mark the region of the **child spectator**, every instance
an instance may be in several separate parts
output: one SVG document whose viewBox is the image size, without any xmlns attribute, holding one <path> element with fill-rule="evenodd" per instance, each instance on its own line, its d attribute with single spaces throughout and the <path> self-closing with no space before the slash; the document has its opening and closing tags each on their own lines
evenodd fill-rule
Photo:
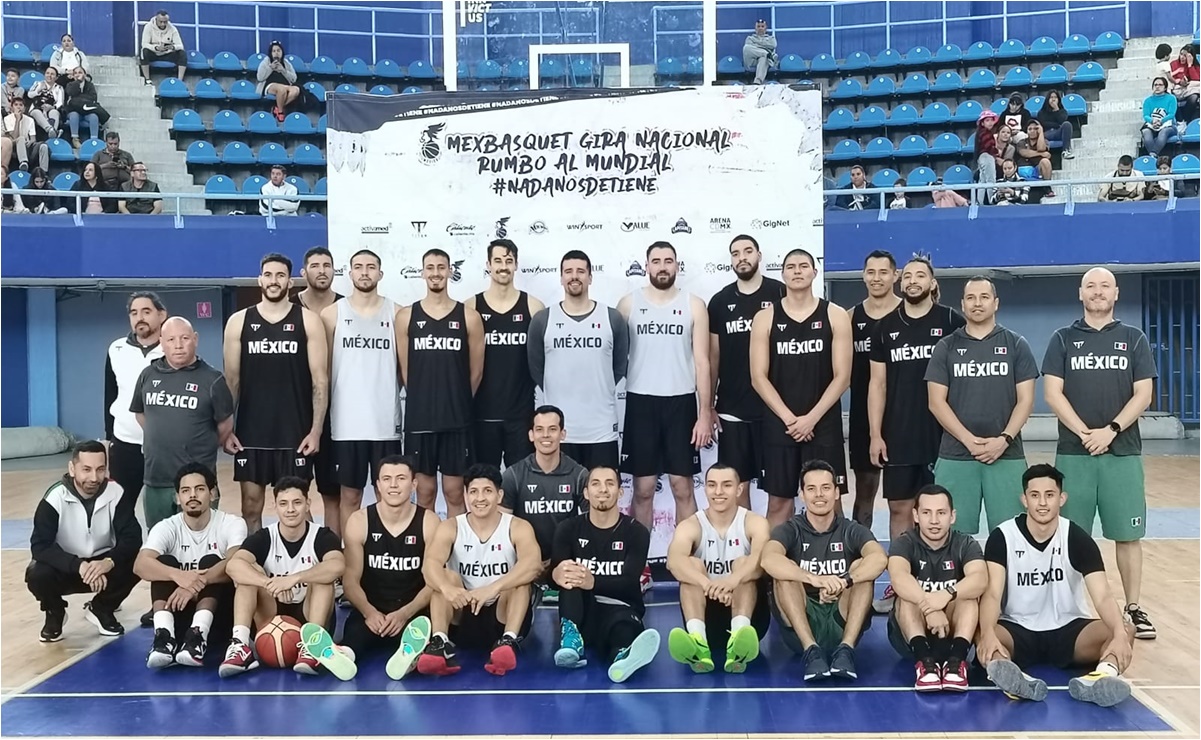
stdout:
<svg viewBox="0 0 1201 740">
<path fill-rule="evenodd" d="M 5 71 L 5 82 L 0 88 L 0 103 L 4 115 L 9 114 L 11 100 L 25 97 L 25 90 L 19 85 L 19 74 L 17 70 L 11 68 Z"/>
<path fill-rule="evenodd" d="M 1171 57 L 1172 48 L 1169 44 L 1161 43 L 1156 47 L 1155 56 L 1156 60 L 1154 76 L 1159 76 L 1172 77 L 1171 72 L 1173 64 Z"/>
<path fill-rule="evenodd" d="M 889 209 L 907 209 L 908 205 L 907 194 L 902 192 L 894 192 L 891 200 L 888 205 Z M 906 187 L 906 180 L 903 178 L 899 178 L 895 183 L 895 187 L 901 188 Z"/>
<path fill-rule="evenodd" d="M 1167 200 L 1174 188 L 1178 198 L 1183 196 L 1176 183 L 1169 179 L 1149 182 L 1145 184 L 1144 196 L 1145 200 Z M 1171 159 L 1166 156 L 1160 156 L 1157 161 L 1157 174 L 1164 176 L 1171 175 Z"/>
<path fill-rule="evenodd" d="M 1143 184 L 1139 181 L 1125 181 L 1118 180 L 1102 184 L 1098 197 L 1098 202 L 1125 202 L 1143 199 Z M 1111 175 L 1116 178 L 1130 178 L 1134 177 L 1133 158 L 1129 155 L 1124 155 L 1119 158 L 1117 170 Z"/>
<path fill-rule="evenodd" d="M 1008 187 L 997 187 L 995 205 L 1011 205 L 1027 203 L 1029 195 L 1029 187 L 1010 186 Z M 999 183 L 1019 183 L 1023 180 L 1018 173 L 1016 163 L 1012 160 L 1003 160 L 1002 165 L 1002 176 Z"/>
<path fill-rule="evenodd" d="M 1059 90 L 1051 90 L 1046 95 L 1044 104 L 1037 118 L 1042 125 L 1046 139 L 1050 142 L 1062 142 L 1062 158 L 1071 159 L 1075 156 L 1072 150 L 1073 126 L 1069 120 L 1066 112 L 1062 107 L 1062 96 Z"/>
<path fill-rule="evenodd" d="M 978 119 L 975 142 L 975 152 L 979 183 L 995 183 L 998 170 L 998 162 L 1001 157 L 993 131 L 998 122 L 998 115 L 990 110 L 983 110 Z M 984 196 L 991 199 L 991 191 L 984 191 Z"/>
<path fill-rule="evenodd" d="M 1143 105 L 1143 125 L 1141 131 L 1144 146 L 1150 156 L 1157 158 L 1175 133 L 1175 120 L 1177 109 L 1177 98 L 1168 92 L 1168 80 L 1163 77 L 1156 77 L 1152 84 L 1152 94 L 1145 99 Z"/>
<path fill-rule="evenodd" d="M 1180 50 L 1178 58 L 1170 67 L 1169 74 L 1173 82 L 1173 93 L 1177 99 L 1179 112 L 1177 120 L 1187 122 L 1196 119 L 1199 113 L 1199 100 L 1201 100 L 1201 67 L 1198 63 L 1195 46 L 1187 45 Z"/>
<path fill-rule="evenodd" d="M 55 138 L 61 135 L 61 125 L 62 109 L 65 104 L 65 90 L 58 82 L 58 71 L 53 67 L 48 67 L 43 80 L 33 83 L 28 94 L 30 113 L 38 128 L 45 132 L 47 138 Z"/>
<path fill-rule="evenodd" d="M 86 74 L 90 74 L 90 64 L 88 58 L 82 51 L 75 47 L 73 36 L 68 33 L 61 36 L 61 46 L 55 49 L 49 61 L 49 66 L 53 67 L 62 75 L 72 77 L 75 69 L 82 68 Z"/>
</svg>

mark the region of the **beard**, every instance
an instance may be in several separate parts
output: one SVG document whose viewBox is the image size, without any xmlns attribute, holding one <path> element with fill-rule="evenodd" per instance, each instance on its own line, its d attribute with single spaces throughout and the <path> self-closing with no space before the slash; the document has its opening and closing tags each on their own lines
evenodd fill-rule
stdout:
<svg viewBox="0 0 1201 740">
<path fill-rule="evenodd" d="M 740 263 L 732 268 L 738 279 L 745 281 L 751 279 L 757 272 L 758 268 L 758 264 L 749 264 L 744 265 Z"/>
<path fill-rule="evenodd" d="M 591 508 L 599 512 L 604 512 L 612 510 L 617 504 L 617 499 L 613 498 L 608 501 L 599 503 L 589 502 Z"/>
<path fill-rule="evenodd" d="M 925 290 L 915 295 L 906 291 L 903 295 L 906 302 L 912 305 L 916 305 L 925 301 L 932 293 L 931 289 L 925 289 Z"/>
<path fill-rule="evenodd" d="M 575 283 L 569 282 L 565 287 L 566 294 L 572 297 L 579 297 L 583 295 L 585 291 L 585 287 L 583 283 Z"/>
<path fill-rule="evenodd" d="M 666 290 L 673 287 L 676 279 L 676 275 L 665 272 L 661 272 L 651 276 L 651 284 L 656 288 L 662 290 Z"/>
<path fill-rule="evenodd" d="M 266 300 L 272 303 L 278 303 L 287 299 L 288 295 L 288 291 L 285 289 L 278 289 L 273 287 L 262 291 L 262 297 Z M 273 292 L 277 290 L 279 292 Z"/>
</svg>

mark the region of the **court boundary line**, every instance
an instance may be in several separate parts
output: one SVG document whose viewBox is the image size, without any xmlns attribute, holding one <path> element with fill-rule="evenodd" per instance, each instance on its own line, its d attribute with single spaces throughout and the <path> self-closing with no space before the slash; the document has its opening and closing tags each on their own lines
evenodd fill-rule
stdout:
<svg viewBox="0 0 1201 740">
<path fill-rule="evenodd" d="M 1134 698 L 1172 727 L 1178 732 L 1185 735 L 1195 736 L 1197 732 L 1190 728 L 1189 724 L 1183 720 L 1174 712 L 1166 708 L 1162 702 L 1149 696 L 1146 691 L 1165 690 L 1178 690 L 1182 691 L 1197 690 L 1198 687 L 1188 686 L 1173 687 L 1169 686 L 1144 686 L 1133 685 L 1132 692 Z"/>
</svg>

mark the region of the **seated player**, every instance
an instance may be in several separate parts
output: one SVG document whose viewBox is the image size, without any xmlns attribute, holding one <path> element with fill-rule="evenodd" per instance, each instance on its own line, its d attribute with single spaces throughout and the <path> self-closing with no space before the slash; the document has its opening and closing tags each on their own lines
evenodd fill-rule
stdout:
<svg viewBox="0 0 1201 740">
<path fill-rule="evenodd" d="M 397 681 L 409 673 L 430 637 L 429 607 L 431 591 L 426 585 L 422 570 L 426 543 L 432 540 L 439 523 L 436 514 L 414 503 L 415 477 L 412 459 L 393 454 L 379 460 L 375 485 L 377 503 L 351 514 L 344 537 L 345 574 L 343 580 L 345 596 L 353 608 L 347 616 L 343 629 L 343 641 L 359 659 L 366 654 L 385 649 L 394 654 L 387 664 L 388 676 Z"/>
<path fill-rule="evenodd" d="M 225 679 L 259 667 L 252 650 L 251 623 L 261 628 L 277 615 L 289 616 L 303 623 L 312 623 L 333 629 L 334 582 L 343 575 L 345 563 L 338 537 L 329 529 L 309 521 L 310 505 L 307 481 L 296 477 L 283 477 L 274 485 L 273 494 L 278 522 L 262 529 L 247 538 L 230 560 L 226 571 L 235 584 L 233 635 L 218 673 Z M 343 668 L 326 662 L 338 660 L 338 656 L 314 655 L 303 645 L 294 671 L 314 676 L 319 663 L 338 674 Z"/>
<path fill-rule="evenodd" d="M 1132 688 L 1118 676 L 1128 667 L 1133 651 L 1133 626 L 1124 623 L 1122 613 L 1110 591 L 1100 550 L 1088 532 L 1059 514 L 1068 494 L 1062 490 L 1063 474 L 1051 465 L 1037 464 L 1024 472 L 1022 502 L 1026 512 L 992 530 L 984 548 L 990 582 L 980 601 L 980 622 L 977 658 L 995 684 L 1011 697 L 1041 701 L 1047 696 L 1047 683 L 1023 672 L 1029 666 L 1048 663 L 1059 667 L 1096 666 L 1089 674 L 1069 680 L 1069 693 L 1075 699 L 1109 707 L 1129 697 Z M 1101 619 L 1092 619 L 1085 591 Z"/>
<path fill-rule="evenodd" d="M 560 588 L 558 608 L 561 624 L 561 645 L 555 656 L 556 665 L 567 668 L 583 667 L 585 643 L 593 645 L 606 660 L 610 681 L 621 683 L 653 660 L 660 648 L 660 634 L 643 623 L 645 608 L 640 582 L 650 545 L 650 533 L 642 524 L 619 512 L 618 504 L 622 491 L 617 469 L 599 465 L 590 471 L 587 488 L 588 513 L 562 521 L 555 530 L 552 561 L 554 582 Z"/>
<path fill-rule="evenodd" d="M 763 550 L 771 536 L 767 519 L 737 504 L 741 480 L 735 468 L 718 462 L 706 471 L 705 488 L 708 507 L 677 525 L 668 552 L 667 567 L 680 583 L 680 604 L 686 629 L 674 628 L 669 635 L 669 649 L 674 660 L 691 666 L 694 672 L 705 673 L 715 669 L 707 637 L 710 631 L 718 635 L 729 633 L 724 668 L 726 672 L 742 673 L 748 663 L 758 656 L 760 639 L 766 635 L 770 622 L 767 588 L 760 562 Z"/>
<path fill-rule="evenodd" d="M 967 656 L 977 625 L 979 598 L 988 583 L 988 575 L 980 546 L 970 535 L 952 528 L 956 521 L 951 493 L 941 485 L 929 484 L 919 489 L 915 498 L 913 517 L 915 525 L 891 543 L 888 564 L 889 575 L 896 597 L 888 624 L 888 638 L 900 656 L 916 661 L 915 689 L 922 692 L 943 690 L 967 691 Z"/>
<path fill-rule="evenodd" d="M 832 465 L 815 459 L 802 467 L 801 482 L 805 511 L 773 529 L 762 558 L 763 570 L 774 579 L 772 602 L 773 615 L 779 623 L 785 644 L 804 658 L 805 681 L 834 677 L 857 679 L 853 649 L 863 629 L 868 628 L 874 580 L 883 573 L 888 559 L 869 529 L 840 515 L 840 494 Z"/>
<path fill-rule="evenodd" d="M 418 661 L 417 670 L 424 675 L 450 675 L 461 670 L 456 658 L 456 642 L 470 649 L 492 649 L 485 670 L 499 677 L 516 667 L 516 649 L 531 627 L 535 603 L 532 583 L 542 569 L 542 556 L 531 524 L 501 511 L 501 473 L 495 466 L 476 464 L 465 475 L 467 512 L 441 522 L 428 546 L 423 567 L 424 577 L 432 592 L 430 606 L 433 635 Z"/>
<path fill-rule="evenodd" d="M 194 462 L 183 465 L 175 476 L 176 502 L 181 512 L 159 522 L 152 528 L 134 563 L 134 573 L 151 584 L 154 642 L 147 659 L 149 668 L 163 668 L 174 664 L 199 667 L 203 662 L 211 629 L 216 618 L 227 636 L 232 619 L 234 587 L 226 571 L 228 560 L 241 546 L 247 536 L 247 526 L 241 517 L 209 508 L 218 482 L 215 472 L 203 463 Z M 181 636 L 180 624 L 191 624 Z"/>
</svg>

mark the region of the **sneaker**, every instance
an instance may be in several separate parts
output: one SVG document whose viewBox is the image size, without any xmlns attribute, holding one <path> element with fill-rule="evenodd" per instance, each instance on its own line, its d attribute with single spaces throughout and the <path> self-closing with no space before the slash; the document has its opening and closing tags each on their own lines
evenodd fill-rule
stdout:
<svg viewBox="0 0 1201 740">
<path fill-rule="evenodd" d="M 881 599 L 874 600 L 872 603 L 873 611 L 877 614 L 888 614 L 892 611 L 896 596 L 891 584 L 886 587 Z"/>
<path fill-rule="evenodd" d="M 192 667 L 202 667 L 207 647 L 206 641 L 199 627 L 193 626 L 188 629 L 184 636 L 183 642 L 175 657 L 175 662 L 180 665 Z"/>
<path fill-rule="evenodd" d="M 831 652 L 829 676 L 852 679 L 857 679 L 857 673 L 854 656 L 854 648 L 846 643 L 841 643 Z"/>
<path fill-rule="evenodd" d="M 724 666 L 725 672 L 739 674 L 744 672 L 748 664 L 759 655 L 759 636 L 753 627 L 748 625 L 733 631 L 728 639 L 726 649 L 726 660 Z"/>
<path fill-rule="evenodd" d="M 259 665 L 250 646 L 242 642 L 236 638 L 232 638 L 227 648 L 223 662 L 220 664 L 218 673 L 221 678 L 228 678 L 256 669 Z"/>
<path fill-rule="evenodd" d="M 1076 156 L 1072 150 L 1064 150 L 1062 153 L 1062 159 L 1072 159 Z"/>
<path fill-rule="evenodd" d="M 559 603 L 559 592 L 557 589 L 547 588 L 543 590 L 541 600 L 543 604 L 551 605 L 555 605 Z"/>
<path fill-rule="evenodd" d="M 915 662 L 915 671 L 916 675 L 915 680 L 914 689 L 919 692 L 933 692 L 942 690 L 942 679 L 939 666 L 932 660 L 928 660 L 922 661 L 920 660 Z"/>
<path fill-rule="evenodd" d="M 1009 697 L 1015 699 L 1022 699 L 1034 701 L 1044 701 L 1049 693 L 1045 681 L 1030 676 L 1022 671 L 1014 662 L 1004 659 L 996 659 L 989 663 L 986 670 L 989 679 Z"/>
<path fill-rule="evenodd" d="M 389 660 L 386 666 L 387 675 L 393 680 L 401 680 L 410 673 L 416 666 L 417 660 L 429 642 L 432 628 L 429 618 L 425 616 L 418 616 L 409 623 L 403 632 L 400 646 L 395 653 Z"/>
<path fill-rule="evenodd" d="M 28 161 L 23 161 L 18 163 L 18 169 L 25 171 L 29 171 L 29 166 Z"/>
<path fill-rule="evenodd" d="M 563 668 L 579 668 L 584 666 L 588 663 L 584 657 L 584 643 L 577 627 L 572 620 L 561 619 L 561 641 L 559 649 L 555 652 L 554 659 L 556 666 Z"/>
<path fill-rule="evenodd" d="M 1129 698 L 1131 694 L 1131 686 L 1121 678 L 1094 671 L 1082 677 L 1073 677 L 1069 682 L 1069 693 L 1072 698 L 1080 701 L 1092 703 L 1102 707 L 1111 707 Z"/>
<path fill-rule="evenodd" d="M 649 565 L 645 566 L 640 578 L 640 588 L 642 593 L 645 594 L 653 588 L 653 582 Z"/>
<path fill-rule="evenodd" d="M 515 670 L 517 663 L 517 658 L 516 654 L 518 642 L 512 635 L 504 634 L 494 645 L 488 661 L 485 665 L 485 670 L 494 676 L 504 676 L 508 671 Z"/>
<path fill-rule="evenodd" d="M 45 618 L 43 627 L 40 634 L 40 641 L 44 643 L 56 642 L 63 639 L 63 629 L 67 619 L 67 613 L 65 609 L 58 609 L 45 612 Z"/>
<path fill-rule="evenodd" d="M 1151 640 L 1156 639 L 1157 633 L 1155 628 L 1145 611 L 1136 603 L 1131 603 L 1126 606 L 1125 611 L 1125 615 L 1134 626 L 1136 639 Z"/>
<path fill-rule="evenodd" d="M 628 647 L 621 650 L 608 670 L 608 678 L 615 683 L 621 683 L 625 681 L 639 669 L 651 663 L 659 651 L 661 638 L 656 630 L 648 628 L 638 635 Z"/>
<path fill-rule="evenodd" d="M 144 85 L 147 86 L 152 86 L 153 84 L 152 80 L 149 78 L 144 78 Z"/>
<path fill-rule="evenodd" d="M 945 691 L 963 692 L 967 690 L 968 686 L 968 666 L 965 661 L 952 658 L 942 667 L 941 682 L 941 688 Z"/>
<path fill-rule="evenodd" d="M 461 669 L 456 660 L 456 652 L 454 643 L 436 634 L 430 640 L 417 661 L 417 671 L 424 675 L 444 676 L 456 673 Z"/>
<path fill-rule="evenodd" d="M 81 140 L 77 137 L 72 137 L 71 141 L 72 143 L 72 147 L 78 151 L 81 147 Z"/>
<path fill-rule="evenodd" d="M 802 657 L 805 665 L 803 676 L 806 681 L 819 680 L 826 678 L 830 676 L 830 666 L 821 648 L 815 644 L 806 649 Z"/>
<path fill-rule="evenodd" d="M 318 674 L 319 663 L 308 651 L 303 642 L 298 645 L 299 648 L 296 662 L 292 666 L 294 672 L 304 675 L 310 675 L 314 676 Z"/>
<path fill-rule="evenodd" d="M 164 628 L 155 629 L 153 645 L 147 659 L 147 668 L 159 669 L 174 665 L 178 646 L 171 631 Z"/>
<path fill-rule="evenodd" d="M 153 627 L 153 619 L 155 611 L 153 607 L 140 616 L 140 626 L 144 628 L 149 628 Z"/>
<path fill-rule="evenodd" d="M 343 681 L 348 681 L 354 678 L 357 673 L 354 652 L 348 648 L 335 645 L 332 638 L 326 630 L 320 626 L 312 623 L 306 623 L 301 627 L 302 645 L 301 655 L 308 654 L 337 678 Z"/>
<path fill-rule="evenodd" d="M 715 667 L 709 647 L 704 639 L 678 627 L 672 629 L 669 635 L 669 653 L 673 659 L 690 667 L 694 673 L 708 673 L 713 671 Z"/>
<path fill-rule="evenodd" d="M 101 609 L 96 609 L 93 602 L 89 602 L 84 605 L 85 617 L 87 620 L 97 627 L 99 634 L 103 636 L 118 636 L 124 634 L 125 630 L 112 612 Z"/>
</svg>

